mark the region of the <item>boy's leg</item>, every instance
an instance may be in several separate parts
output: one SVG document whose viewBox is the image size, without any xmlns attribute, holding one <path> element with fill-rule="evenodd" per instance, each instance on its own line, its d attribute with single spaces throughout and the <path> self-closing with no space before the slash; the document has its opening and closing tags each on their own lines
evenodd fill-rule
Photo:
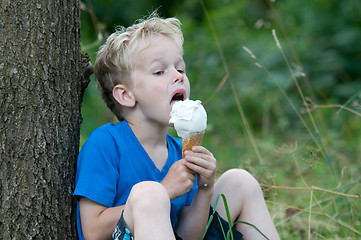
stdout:
<svg viewBox="0 0 361 240">
<path fill-rule="evenodd" d="M 280 239 L 267 208 L 261 188 L 258 182 L 251 174 L 244 170 L 238 169 L 233 169 L 224 173 L 216 182 L 212 202 L 213 205 L 218 194 L 224 194 L 228 204 L 232 223 L 239 221 L 247 222 L 254 225 L 264 234 L 270 239 Z M 239 223 L 234 227 L 243 234 L 245 240 L 250 239 L 264 239 L 260 233 L 250 225 Z M 221 217 L 227 220 L 227 217 L 222 198 L 221 197 L 216 208 Z"/>
<path fill-rule="evenodd" d="M 124 217 L 126 224 L 126 226 L 131 232 L 137 240 L 155 239 L 164 240 L 170 240 L 175 239 L 170 219 L 170 202 L 168 194 L 164 188 L 160 183 L 148 181 L 150 182 L 141 182 L 133 187 L 129 196 L 124 211 Z"/>
</svg>

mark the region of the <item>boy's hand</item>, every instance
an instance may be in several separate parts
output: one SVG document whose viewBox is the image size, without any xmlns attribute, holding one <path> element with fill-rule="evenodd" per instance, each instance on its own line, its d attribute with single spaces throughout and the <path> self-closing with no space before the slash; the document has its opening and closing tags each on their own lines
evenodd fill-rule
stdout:
<svg viewBox="0 0 361 240">
<path fill-rule="evenodd" d="M 193 187 L 195 178 L 195 174 L 191 169 L 186 166 L 187 161 L 183 159 L 181 159 L 173 164 L 168 172 L 166 176 L 161 183 L 166 189 L 169 195 L 170 199 L 171 200 L 172 200 L 181 196 L 188 192 L 192 187 Z"/>
<path fill-rule="evenodd" d="M 208 188 L 213 187 L 214 183 L 215 176 L 216 170 L 216 160 L 211 152 L 205 148 L 201 146 L 196 146 L 192 148 L 192 151 L 185 151 L 185 155 L 186 165 L 189 169 L 197 173 L 198 177 L 198 185 L 199 189 L 204 189 Z"/>
</svg>

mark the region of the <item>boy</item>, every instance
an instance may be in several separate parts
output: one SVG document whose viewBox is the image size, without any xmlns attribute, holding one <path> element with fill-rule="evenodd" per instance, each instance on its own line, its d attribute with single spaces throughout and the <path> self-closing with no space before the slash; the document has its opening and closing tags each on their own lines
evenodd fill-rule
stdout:
<svg viewBox="0 0 361 240">
<path fill-rule="evenodd" d="M 181 153 L 181 141 L 167 134 L 169 126 L 169 114 L 174 101 L 187 99 L 191 93 L 183 59 L 183 38 L 179 20 L 173 18 L 163 19 L 153 15 L 148 19 L 140 22 L 126 29 L 124 28 L 112 34 L 99 51 L 94 67 L 96 79 L 103 98 L 107 105 L 120 121 L 115 124 L 107 124 L 93 131 L 84 145 L 79 155 L 74 197 L 78 200 L 77 217 L 78 230 L 80 239 L 128 239 L 133 238 L 137 240 L 148 239 L 166 240 L 177 239 L 201 239 L 207 224 L 210 210 L 209 206 L 214 204 L 217 194 L 224 193 L 228 201 L 232 222 L 241 221 L 252 223 L 270 239 L 278 239 L 278 235 L 267 209 L 260 186 L 250 174 L 243 170 L 234 169 L 223 174 L 214 185 L 216 161 L 211 152 L 201 146 L 193 147 L 192 151 L 187 151 L 183 160 Z M 246 224 L 239 223 L 234 226 L 233 235 L 236 239 L 254 239 L 263 239 L 257 230 Z M 214 220 L 204 239 L 223 239 L 218 217 L 214 216 Z M 226 213 L 221 200 L 216 208 L 222 219 L 223 226 L 227 232 Z"/>
</svg>

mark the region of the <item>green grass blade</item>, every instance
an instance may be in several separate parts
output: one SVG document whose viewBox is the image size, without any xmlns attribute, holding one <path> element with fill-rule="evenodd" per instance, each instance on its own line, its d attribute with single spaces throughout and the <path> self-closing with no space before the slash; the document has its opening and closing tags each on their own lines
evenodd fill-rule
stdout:
<svg viewBox="0 0 361 240">
<path fill-rule="evenodd" d="M 254 225 L 250 223 L 242 221 L 238 221 L 233 224 L 235 224 L 240 223 L 248 225 L 252 227 L 258 231 L 265 239 L 269 240 L 269 238 L 264 234 Z"/>
<path fill-rule="evenodd" d="M 213 207 L 213 211 L 210 217 L 209 218 L 205 231 L 202 237 L 202 240 L 203 240 L 206 234 L 213 219 L 213 217 L 216 211 L 216 207 L 217 207 L 220 196 L 219 194 L 216 199 Z"/>
<path fill-rule="evenodd" d="M 228 204 L 226 198 L 224 194 L 221 194 L 221 196 L 223 200 L 224 205 L 227 216 L 227 220 L 229 227 L 230 236 L 232 240 L 234 239 L 232 229 L 232 225 L 231 221 L 230 212 L 228 206 Z M 227 238 L 228 240 L 228 237 Z"/>
</svg>

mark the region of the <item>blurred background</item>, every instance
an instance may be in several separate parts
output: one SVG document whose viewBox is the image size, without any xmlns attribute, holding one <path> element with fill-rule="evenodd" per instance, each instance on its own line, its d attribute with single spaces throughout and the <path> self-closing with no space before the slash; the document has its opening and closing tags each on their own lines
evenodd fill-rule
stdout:
<svg viewBox="0 0 361 240">
<path fill-rule="evenodd" d="M 82 0 L 81 22 L 82 52 L 89 54 L 93 64 L 99 47 L 118 25 L 126 27 L 133 24 L 137 19 L 145 17 L 155 10 L 163 17 L 177 17 L 181 20 L 185 39 L 184 56 L 187 66 L 187 74 L 191 83 L 191 99 L 202 99 L 208 114 L 208 126 L 203 143 L 217 157 L 219 173 L 234 167 L 247 169 L 259 180 L 264 190 L 268 206 L 282 239 L 361 239 L 361 183 L 361 1 L 355 0 L 305 0 L 301 1 L 241 0 L 186 0 L 182 1 L 146 0 Z M 117 121 L 101 100 L 93 76 L 85 93 L 82 107 L 83 121 L 81 129 L 81 143 L 82 145 L 91 131 L 105 123 Z"/>
</svg>

